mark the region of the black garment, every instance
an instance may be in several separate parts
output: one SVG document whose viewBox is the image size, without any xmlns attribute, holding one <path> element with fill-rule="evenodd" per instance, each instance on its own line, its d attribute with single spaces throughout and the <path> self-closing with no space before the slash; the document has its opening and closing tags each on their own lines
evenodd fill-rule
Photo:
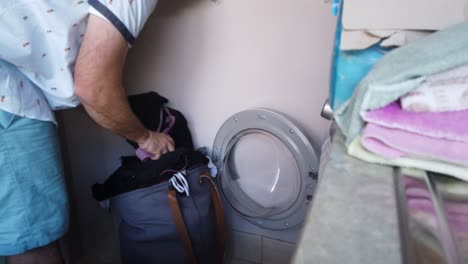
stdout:
<svg viewBox="0 0 468 264">
<path fill-rule="evenodd" d="M 174 152 L 170 152 L 163 155 L 157 160 L 148 160 L 144 162 L 140 161 L 137 157 L 133 156 L 127 157 L 122 157 L 122 162 L 121 167 L 116 170 L 103 184 L 93 184 L 92 189 L 93 197 L 99 201 L 105 200 L 114 196 L 134 190 L 151 186 L 168 180 L 177 172 L 186 169 L 190 169 L 196 166 L 204 165 L 208 164 L 208 160 L 205 155 L 197 151 L 185 148 L 177 148 Z"/>
<path fill-rule="evenodd" d="M 131 108 L 135 114 L 143 124 L 147 128 L 154 131 L 157 130 L 160 123 L 160 116 L 161 108 L 162 110 L 169 101 L 155 92 L 150 92 L 145 94 L 133 95 L 128 97 Z M 168 133 L 174 141 L 177 148 L 185 148 L 194 149 L 191 134 L 188 128 L 187 121 L 183 115 L 178 111 L 168 107 L 169 112 L 177 119 L 172 129 Z M 135 148 L 139 147 L 135 142 L 127 141 Z M 164 110 L 163 113 L 163 120 L 167 119 L 168 115 Z M 167 127 L 167 123 L 163 122 L 162 130 Z"/>
<path fill-rule="evenodd" d="M 140 95 L 130 96 L 129 100 L 131 108 L 147 129 L 156 130 L 160 126 L 161 113 L 163 113 L 162 120 L 166 121 L 168 116 L 175 116 L 175 122 L 168 134 L 174 139 L 176 148 L 174 152 L 170 152 L 163 155 L 157 160 L 149 160 L 141 161 L 137 156 L 122 157 L 120 167 L 102 184 L 93 184 L 92 191 L 94 198 L 99 201 L 110 199 L 110 210 L 120 218 L 119 233 L 122 262 L 127 264 L 178 263 L 188 263 L 189 259 L 185 253 L 184 246 L 177 230 L 168 200 L 167 191 L 171 183 L 167 181 L 176 173 L 182 170 L 186 170 L 185 177 L 190 187 L 190 196 L 176 195 L 195 255 L 199 263 L 213 264 L 218 263 L 221 243 L 218 239 L 216 225 L 216 220 L 210 183 L 206 181 L 201 181 L 200 174 L 208 169 L 208 159 L 203 153 L 193 150 L 193 143 L 186 119 L 179 111 L 169 108 L 167 113 L 165 104 L 169 101 L 153 92 Z M 161 131 L 171 126 L 171 122 L 162 124 Z M 129 142 L 134 148 L 139 147 L 133 142 Z"/>
<path fill-rule="evenodd" d="M 174 139 L 176 150 L 172 152 L 163 155 L 157 160 L 148 160 L 144 162 L 140 161 L 136 156 L 122 157 L 121 162 L 121 167 L 116 170 L 103 184 L 94 184 L 92 187 L 92 192 L 95 199 L 101 201 L 123 193 L 157 184 L 167 180 L 176 172 L 185 169 L 189 169 L 193 166 L 207 164 L 209 160 L 201 153 L 193 150 L 193 144 L 191 134 L 188 128 L 186 119 L 180 112 L 174 109 L 168 108 L 170 112 L 176 119 L 172 128 L 168 134 Z M 151 92 L 143 94 L 128 96 L 129 103 L 133 111 L 146 128 L 156 131 L 160 125 L 161 111 L 163 114 L 163 120 L 166 120 L 169 115 L 165 110 L 167 99 L 154 92 Z M 139 146 L 134 142 L 128 141 L 135 149 Z M 161 131 L 169 125 L 163 121 Z"/>
</svg>

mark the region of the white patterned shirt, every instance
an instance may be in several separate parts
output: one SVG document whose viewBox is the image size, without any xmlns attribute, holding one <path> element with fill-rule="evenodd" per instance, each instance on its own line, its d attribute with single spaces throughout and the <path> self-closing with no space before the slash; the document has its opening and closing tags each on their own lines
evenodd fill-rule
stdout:
<svg viewBox="0 0 468 264">
<path fill-rule="evenodd" d="M 87 25 L 87 18 L 89 13 L 98 15 L 114 25 L 127 41 L 130 46 L 157 5 L 157 0 L 13 0 L 0 0 L 0 109 L 21 116 L 46 121 L 56 122 L 52 110 L 74 107 L 80 103 L 74 92 L 74 83 L 73 78 L 74 66 Z"/>
</svg>

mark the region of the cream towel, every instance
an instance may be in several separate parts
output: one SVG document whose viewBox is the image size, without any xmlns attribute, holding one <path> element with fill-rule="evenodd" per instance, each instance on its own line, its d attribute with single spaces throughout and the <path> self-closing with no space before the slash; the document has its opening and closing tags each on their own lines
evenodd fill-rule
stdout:
<svg viewBox="0 0 468 264">
<path fill-rule="evenodd" d="M 390 160 L 381 157 L 370 152 L 363 148 L 361 144 L 361 137 L 357 136 L 351 143 L 348 148 L 348 154 L 352 156 L 367 162 L 399 167 L 417 169 L 439 173 L 452 176 L 457 178 L 461 180 L 468 181 L 468 167 L 462 166 L 457 165 L 444 162 L 421 159 L 413 158 L 399 158 Z"/>
</svg>

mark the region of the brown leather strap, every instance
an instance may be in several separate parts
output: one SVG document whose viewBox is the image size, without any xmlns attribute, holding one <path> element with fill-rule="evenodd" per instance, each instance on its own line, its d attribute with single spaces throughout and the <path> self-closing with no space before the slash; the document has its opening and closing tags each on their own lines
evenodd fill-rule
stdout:
<svg viewBox="0 0 468 264">
<path fill-rule="evenodd" d="M 175 222 L 177 231 L 183 243 L 184 248 L 188 258 L 191 264 L 196 264 L 197 262 L 193 250 L 189 235 L 180 208 L 177 198 L 176 191 L 169 189 L 167 193 L 169 204 L 174 221 Z"/>
<path fill-rule="evenodd" d="M 222 263 L 224 256 L 226 247 L 227 235 L 224 212 L 220 196 L 215 184 L 212 179 L 208 172 L 204 172 L 200 177 L 200 183 L 204 179 L 208 180 L 210 183 L 212 200 L 215 211 L 215 213 L 217 224 L 218 234 L 220 246 L 221 254 L 221 259 L 219 263 Z"/>
</svg>

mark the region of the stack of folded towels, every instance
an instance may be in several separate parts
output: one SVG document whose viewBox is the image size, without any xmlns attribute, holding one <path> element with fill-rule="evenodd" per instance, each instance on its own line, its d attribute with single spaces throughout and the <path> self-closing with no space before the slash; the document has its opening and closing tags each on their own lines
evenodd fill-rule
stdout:
<svg viewBox="0 0 468 264">
<path fill-rule="evenodd" d="M 413 44 L 395 50 L 386 55 L 361 82 L 351 100 L 336 111 L 335 119 L 347 138 L 348 154 L 368 162 L 431 171 L 453 176 L 468 181 L 468 37 L 468 21 L 443 31 L 434 34 Z"/>
</svg>

